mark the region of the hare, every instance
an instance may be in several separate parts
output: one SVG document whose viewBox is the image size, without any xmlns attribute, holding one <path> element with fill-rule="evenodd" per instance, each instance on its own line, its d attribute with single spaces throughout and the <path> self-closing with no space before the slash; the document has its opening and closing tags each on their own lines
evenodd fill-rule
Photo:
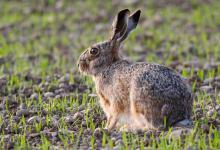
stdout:
<svg viewBox="0 0 220 150">
<path fill-rule="evenodd" d="M 100 104 L 107 117 L 107 123 L 106 127 L 110 130 L 120 127 L 133 130 L 157 129 L 161 127 L 175 125 L 175 124 L 184 120 L 189 121 L 192 109 L 193 101 L 191 89 L 186 80 L 177 73 L 171 69 L 162 65 L 154 64 L 150 64 L 145 62 L 133 63 L 123 58 L 120 54 L 120 45 L 127 37 L 132 30 L 135 29 L 139 21 L 141 11 L 139 10 L 130 15 L 130 11 L 126 9 L 119 11 L 112 24 L 112 34 L 109 39 L 103 42 L 94 44 L 83 52 L 80 56 L 78 61 L 78 65 L 80 72 L 92 76 L 95 83 L 97 93 L 100 100 Z"/>
</svg>

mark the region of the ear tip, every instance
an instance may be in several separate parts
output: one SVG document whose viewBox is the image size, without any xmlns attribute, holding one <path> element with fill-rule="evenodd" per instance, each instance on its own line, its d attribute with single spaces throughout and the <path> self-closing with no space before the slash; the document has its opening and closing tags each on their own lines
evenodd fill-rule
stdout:
<svg viewBox="0 0 220 150">
<path fill-rule="evenodd" d="M 137 14 L 139 17 L 141 13 L 141 10 L 140 9 L 136 11 L 135 14 Z"/>
<path fill-rule="evenodd" d="M 138 11 L 137 9 L 137 13 L 141 13 L 141 12 L 140 8 Z"/>
<path fill-rule="evenodd" d="M 118 12 L 121 13 L 126 13 L 130 12 L 130 10 L 126 8 L 127 9 L 124 9 Z"/>
<path fill-rule="evenodd" d="M 142 10 L 138 10 L 136 11 L 131 15 L 133 19 L 134 22 L 138 23 L 140 17 L 141 11 Z"/>
</svg>

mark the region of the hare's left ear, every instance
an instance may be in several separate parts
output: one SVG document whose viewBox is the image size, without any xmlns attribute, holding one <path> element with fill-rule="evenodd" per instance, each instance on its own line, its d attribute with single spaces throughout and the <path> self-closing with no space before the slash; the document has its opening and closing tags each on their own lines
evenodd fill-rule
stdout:
<svg viewBox="0 0 220 150">
<path fill-rule="evenodd" d="M 111 40 L 115 41 L 119 41 L 117 40 L 120 39 L 125 33 L 127 29 L 129 16 L 130 15 L 130 11 L 128 9 L 124 9 L 124 10 L 119 11 L 112 24 L 112 33 Z"/>
<path fill-rule="evenodd" d="M 113 35 L 112 33 L 111 40 L 112 40 L 116 41 L 121 42 L 126 39 L 126 38 L 131 31 L 136 28 L 137 25 L 139 20 L 141 11 L 139 10 L 134 13 L 131 15 L 130 16 L 130 11 L 127 9 L 123 9 L 125 10 L 121 10 L 116 17 L 112 25 L 113 30 L 112 31 Z"/>
</svg>

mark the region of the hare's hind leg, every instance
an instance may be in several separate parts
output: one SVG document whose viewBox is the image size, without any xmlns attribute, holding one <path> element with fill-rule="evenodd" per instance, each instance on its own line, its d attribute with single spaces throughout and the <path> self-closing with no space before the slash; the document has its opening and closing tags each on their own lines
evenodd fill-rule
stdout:
<svg viewBox="0 0 220 150">
<path fill-rule="evenodd" d="M 143 107 L 140 105 L 144 105 L 140 103 L 142 102 L 136 101 L 132 101 L 131 104 L 131 114 L 134 120 L 133 130 L 134 128 L 134 130 L 137 129 L 145 130 L 152 129 L 154 128 L 152 124 L 148 122 L 146 118 L 145 117 L 144 112 L 143 112 L 141 107 Z"/>
</svg>

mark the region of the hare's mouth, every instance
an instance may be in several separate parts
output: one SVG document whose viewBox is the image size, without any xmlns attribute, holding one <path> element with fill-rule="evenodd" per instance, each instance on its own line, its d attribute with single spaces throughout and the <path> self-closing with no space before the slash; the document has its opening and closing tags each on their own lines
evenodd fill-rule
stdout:
<svg viewBox="0 0 220 150">
<path fill-rule="evenodd" d="M 80 60 L 78 64 L 78 65 L 80 72 L 86 72 L 86 70 L 88 70 L 89 65 L 85 62 L 87 61 L 81 60 Z"/>
</svg>

